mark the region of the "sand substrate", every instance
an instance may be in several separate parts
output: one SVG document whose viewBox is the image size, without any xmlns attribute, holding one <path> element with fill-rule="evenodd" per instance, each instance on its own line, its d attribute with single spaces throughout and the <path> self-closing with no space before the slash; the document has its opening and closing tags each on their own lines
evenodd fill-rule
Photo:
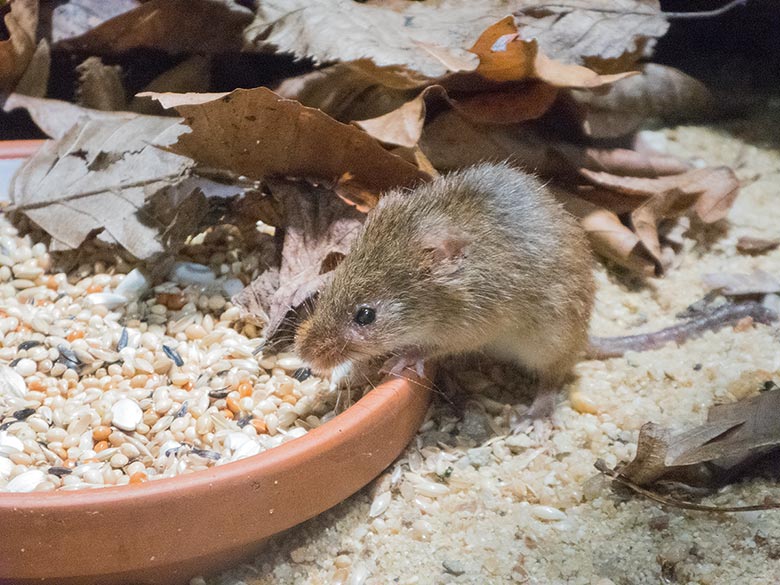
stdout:
<svg viewBox="0 0 780 585">
<path fill-rule="evenodd" d="M 502 373 L 465 373 L 469 386 L 480 392 L 454 406 L 440 399 L 416 441 L 383 477 L 336 508 L 273 540 L 257 561 L 204 581 L 211 585 L 246 584 L 477 584 L 532 583 L 545 584 L 780 583 L 780 511 L 720 514 L 664 509 L 642 498 L 620 501 L 593 476 L 595 459 L 602 458 L 610 465 L 633 457 L 639 428 L 646 420 L 681 429 L 702 423 L 710 406 L 755 394 L 764 380 L 778 377 L 780 350 L 777 328 L 758 325 L 743 332 L 727 328 L 686 344 L 618 359 L 580 363 L 550 425 L 538 425 L 525 434 L 506 438 L 504 402 L 511 401 L 501 387 Z M 676 314 L 705 295 L 701 275 L 714 272 L 750 272 L 757 268 L 780 275 L 780 249 L 755 257 L 738 254 L 735 245 L 740 236 L 780 238 L 780 154 L 776 147 L 780 104 L 776 103 L 759 119 L 707 127 L 678 127 L 657 133 L 668 152 L 712 165 L 725 164 L 735 169 L 744 186 L 723 228 L 704 230 L 696 225 L 687 238 L 679 263 L 666 277 L 642 282 L 595 263 L 599 288 L 592 332 L 601 336 L 652 330 L 674 323 Z M 767 496 L 778 497 L 780 486 L 756 480 L 736 485 L 704 500 L 708 504 L 733 505 L 761 502 Z"/>
</svg>

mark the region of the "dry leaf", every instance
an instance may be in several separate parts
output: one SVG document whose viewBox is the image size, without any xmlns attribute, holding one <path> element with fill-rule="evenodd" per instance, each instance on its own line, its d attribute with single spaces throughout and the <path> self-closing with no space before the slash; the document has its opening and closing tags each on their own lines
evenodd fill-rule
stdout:
<svg viewBox="0 0 780 585">
<path fill-rule="evenodd" d="M 49 141 L 19 169 L 11 185 L 12 210 L 23 214 L 51 235 L 53 250 L 75 249 L 88 237 L 95 234 L 105 241 L 118 243 L 139 259 L 149 259 L 161 254 L 174 252 L 193 231 L 208 209 L 204 197 L 212 191 L 224 193 L 224 186 L 190 175 L 195 163 L 191 159 L 158 149 L 154 143 L 164 146 L 173 142 L 187 128 L 174 118 L 135 116 L 129 119 L 119 117 L 94 120 L 83 118 L 58 141 Z"/>
<path fill-rule="evenodd" d="M 153 79 L 148 85 L 144 87 L 143 92 L 184 92 L 188 91 L 203 92 L 208 91 L 211 81 L 211 67 L 212 59 L 208 56 L 195 55 L 183 61 L 174 67 L 162 73 Z M 127 108 L 134 112 L 149 115 L 162 115 L 165 109 L 148 97 L 134 97 Z"/>
<path fill-rule="evenodd" d="M 655 481 L 696 470 L 695 466 L 707 465 L 695 476 L 688 474 L 688 480 L 696 479 L 710 485 L 718 485 L 735 479 L 733 472 L 739 468 L 746 472 L 746 464 L 780 445 L 780 391 L 773 390 L 733 403 L 713 406 L 709 412 L 707 422 L 697 427 L 677 434 L 652 423 L 647 423 L 641 428 L 635 459 L 620 470 L 620 475 L 639 485 L 647 485 Z"/>
<path fill-rule="evenodd" d="M 536 40 L 521 38 L 513 16 L 508 16 L 490 27 L 484 32 L 470 50 L 479 57 L 480 62 L 475 72 L 487 79 L 501 82 L 531 79 L 538 79 L 556 87 L 567 88 L 594 88 L 609 84 L 634 74 L 634 72 L 625 72 L 609 75 L 601 75 L 583 66 L 561 62 L 547 57 L 539 48 Z"/>
<path fill-rule="evenodd" d="M 755 455 L 756 450 L 780 445 L 780 392 L 775 390 L 763 392 L 755 396 L 733 403 L 713 406 L 709 411 L 707 425 L 732 425 L 733 431 L 718 435 L 716 440 L 709 441 L 695 448 L 683 450 L 679 453 L 671 453 L 670 465 L 690 465 L 706 461 L 712 461 L 723 469 L 724 460 L 728 459 L 728 466 L 732 467 L 746 458 Z"/>
<path fill-rule="evenodd" d="M 677 175 L 690 170 L 690 165 L 676 157 L 668 155 L 653 153 L 642 153 L 632 150 L 617 148 L 610 149 L 586 148 L 579 146 L 564 144 L 556 144 L 555 149 L 571 167 L 575 171 L 579 172 L 584 169 L 603 172 L 630 177 L 636 177 L 655 178 L 668 175 Z"/>
<path fill-rule="evenodd" d="M 192 53 L 205 54 L 238 51 L 242 48 L 242 30 L 252 19 L 251 11 L 230 0 L 151 0 L 147 2 L 112 2 L 80 0 L 72 1 L 54 8 L 51 15 L 51 38 L 56 48 L 73 52 L 82 52 L 94 55 L 114 55 L 141 48 L 157 49 L 171 54 Z"/>
<path fill-rule="evenodd" d="M 671 430 L 650 422 L 643 425 L 640 430 L 636 456 L 632 461 L 620 470 L 620 474 L 639 486 L 651 484 L 672 471 L 676 471 L 674 461 L 688 452 L 695 449 L 739 425 L 741 421 L 718 421 L 705 424 L 675 436 Z"/>
<path fill-rule="evenodd" d="M 586 134 L 594 138 L 609 138 L 627 135 L 637 129 L 644 120 L 654 117 L 672 121 L 699 117 L 712 114 L 715 109 L 714 98 L 704 84 L 674 68 L 653 63 L 641 65 L 640 74 L 614 82 L 605 94 L 572 89 L 571 94 L 575 101 L 583 107 L 583 128 Z"/>
<path fill-rule="evenodd" d="M 780 239 L 774 239 L 770 240 L 746 236 L 740 237 L 736 245 L 737 250 L 741 253 L 753 255 L 761 254 L 776 249 L 780 244 Z"/>
<path fill-rule="evenodd" d="M 480 124 L 515 124 L 539 118 L 552 106 L 558 95 L 558 89 L 545 83 L 531 81 L 503 89 L 490 90 L 450 98 L 450 104 L 463 116 L 473 122 Z"/>
<path fill-rule="evenodd" d="M 10 4 L 10 11 L 6 15 L 4 21 L 9 34 L 9 38 L 0 42 L 0 92 L 10 93 L 14 88 L 24 73 L 36 50 L 36 30 L 38 22 L 38 0 L 13 0 Z"/>
<path fill-rule="evenodd" d="M 138 116 L 129 112 L 107 112 L 85 108 L 68 102 L 13 93 L 6 100 L 3 107 L 4 111 L 9 112 L 18 108 L 24 108 L 38 127 L 49 137 L 55 139 L 60 139 L 76 124 L 82 119 L 89 119 L 94 121 L 103 120 L 110 122 L 120 120 L 128 121 Z"/>
<path fill-rule="evenodd" d="M 171 149 L 211 167 L 230 170 L 238 174 L 255 178 L 274 176 L 306 177 L 333 184 L 348 174 L 354 183 L 369 191 L 376 193 L 395 186 L 410 186 L 429 177 L 413 165 L 383 149 L 375 139 L 356 127 L 342 124 L 319 111 L 285 99 L 264 88 L 250 90 L 236 90 L 228 94 L 152 94 L 164 107 L 175 107 L 192 131 L 182 135 Z"/>
<path fill-rule="evenodd" d="M 47 93 L 51 64 L 51 55 L 49 45 L 44 38 L 39 43 L 23 74 L 16 84 L 14 91 L 29 96 L 34 96 L 38 97 L 43 96 Z"/>
<path fill-rule="evenodd" d="M 339 199 L 327 190 L 302 183 L 277 183 L 271 185 L 272 194 L 281 201 L 284 208 L 284 218 L 285 229 L 278 289 L 272 290 L 267 276 L 260 276 L 234 299 L 247 314 L 268 315 L 264 336 L 269 339 L 277 330 L 289 311 L 300 306 L 316 293 L 327 277 L 327 273 L 335 267 L 334 258 L 346 255 L 361 226 L 364 215 Z"/>
<path fill-rule="evenodd" d="M 419 88 L 430 83 L 429 79 L 399 66 L 378 67 L 369 60 L 363 59 L 348 63 L 341 63 L 285 80 L 274 90 L 282 97 L 296 100 L 307 106 L 320 109 L 332 117 L 343 122 L 375 118 L 398 108 L 414 98 Z"/>
<path fill-rule="evenodd" d="M 727 167 L 709 167 L 688 171 L 684 173 L 656 178 L 643 178 L 619 176 L 603 172 L 594 172 L 584 169 L 580 173 L 594 184 L 633 196 L 689 196 L 695 199 L 694 211 L 700 220 L 706 223 L 712 223 L 725 217 L 738 193 L 739 183 L 732 170 Z"/>
<path fill-rule="evenodd" d="M 231 299 L 232 303 L 240 309 L 240 318 L 264 328 L 269 324 L 270 318 L 268 312 L 275 294 L 280 286 L 280 269 L 276 267 L 270 267 L 261 274 L 240 292 Z"/>
<path fill-rule="evenodd" d="M 659 267 L 659 261 L 650 254 L 640 239 L 627 227 L 623 225 L 616 214 L 604 208 L 593 204 L 561 189 L 554 188 L 555 195 L 563 204 L 565 209 L 580 219 L 581 223 L 589 239 L 593 251 L 635 272 L 648 276 L 657 274 Z"/>
<path fill-rule="evenodd" d="M 484 161 L 497 161 L 506 160 L 519 167 L 546 175 L 554 175 L 561 167 L 560 160 L 551 156 L 552 149 L 550 144 L 524 125 L 490 126 L 472 123 L 455 110 L 443 112 L 424 126 L 420 147 L 436 169 L 442 171 L 453 170 Z"/>
<path fill-rule="evenodd" d="M 761 270 L 755 270 L 752 274 L 738 273 L 715 273 L 705 274 L 702 279 L 705 286 L 710 290 L 717 290 L 727 296 L 761 295 L 766 294 L 771 294 L 780 292 L 780 281 L 774 276 Z"/>
<path fill-rule="evenodd" d="M 664 35 L 668 26 L 657 0 L 560 0 L 553 4 L 528 2 L 524 8 L 519 8 L 515 13 L 516 20 L 524 38 L 537 40 L 542 51 L 552 58 L 563 62 L 584 65 L 600 73 L 612 73 L 632 69 L 639 59 L 650 56 L 655 39 Z"/>
<path fill-rule="evenodd" d="M 75 68 L 78 74 L 77 101 L 83 107 L 106 111 L 124 110 L 126 105 L 126 95 L 121 79 L 121 66 L 106 66 L 99 57 L 89 57 Z"/>
<path fill-rule="evenodd" d="M 494 0 L 476 3 L 459 0 L 444 0 L 436 3 L 414 2 L 378 6 L 358 3 L 351 0 L 266 0 L 258 7 L 255 20 L 245 31 L 247 43 L 259 48 L 270 46 L 298 57 L 308 57 L 319 63 L 346 62 L 369 59 L 378 66 L 403 66 L 430 78 L 437 78 L 453 70 L 474 69 L 478 60 L 466 51 L 483 30 L 512 9 L 504 3 Z"/>
<path fill-rule="evenodd" d="M 416 98 L 406 103 L 399 108 L 384 115 L 371 119 L 354 121 L 354 124 L 382 142 L 411 148 L 417 145 L 421 136 L 426 117 L 428 102 L 435 99 L 447 100 L 446 91 L 440 86 L 431 86 L 422 91 Z"/>
<path fill-rule="evenodd" d="M 40 10 L 40 25 L 45 37 L 55 43 L 79 36 L 85 33 L 106 21 L 130 11 L 142 5 L 139 0 L 113 0 L 109 2 L 102 0 L 66 0 L 59 2 L 44 2 Z"/>
</svg>

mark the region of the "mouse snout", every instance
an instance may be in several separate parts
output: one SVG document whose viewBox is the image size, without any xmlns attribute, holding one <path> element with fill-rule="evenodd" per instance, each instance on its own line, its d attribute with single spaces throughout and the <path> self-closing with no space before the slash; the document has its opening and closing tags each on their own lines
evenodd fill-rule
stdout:
<svg viewBox="0 0 780 585">
<path fill-rule="evenodd" d="M 313 371 L 319 375 L 327 375 L 332 370 L 344 362 L 346 358 L 339 349 L 344 346 L 330 336 L 325 335 L 314 326 L 311 320 L 307 320 L 300 325 L 295 337 L 295 348 L 300 357 L 310 366 Z"/>
</svg>

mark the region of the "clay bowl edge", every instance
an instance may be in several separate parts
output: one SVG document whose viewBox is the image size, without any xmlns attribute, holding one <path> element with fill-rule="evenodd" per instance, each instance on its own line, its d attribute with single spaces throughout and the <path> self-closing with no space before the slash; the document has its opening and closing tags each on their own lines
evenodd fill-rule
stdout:
<svg viewBox="0 0 780 585">
<path fill-rule="evenodd" d="M 259 542 L 327 510 L 367 484 L 393 461 L 413 437 L 424 418 L 430 398 L 430 389 L 412 380 L 397 379 L 382 383 L 343 413 L 304 436 L 249 458 L 198 472 L 138 485 L 63 492 L 35 493 L 0 493 L 0 583 L 40 583 L 43 579 L 58 583 L 186 583 L 192 576 L 217 569 L 255 552 Z"/>
</svg>

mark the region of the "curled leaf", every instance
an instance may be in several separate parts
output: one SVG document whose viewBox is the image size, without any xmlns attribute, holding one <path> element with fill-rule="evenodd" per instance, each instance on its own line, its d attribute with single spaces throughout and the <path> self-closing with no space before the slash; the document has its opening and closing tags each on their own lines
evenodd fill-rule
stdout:
<svg viewBox="0 0 780 585">
<path fill-rule="evenodd" d="M 526 4 L 520 7 L 515 14 L 518 25 L 524 37 L 536 39 L 543 51 L 552 58 L 567 63 L 574 63 L 587 66 L 602 74 L 630 70 L 641 58 L 650 56 L 655 39 L 664 35 L 669 25 L 657 0 L 561 0 L 554 3 Z"/>
<path fill-rule="evenodd" d="M 498 81 L 517 81 L 527 79 L 538 79 L 556 87 L 581 88 L 594 88 L 609 84 L 634 74 L 629 72 L 607 75 L 600 75 L 594 71 L 580 65 L 568 64 L 549 58 L 538 49 L 538 41 L 521 39 L 513 17 L 509 16 L 490 27 L 483 33 L 471 49 L 479 58 L 480 62 L 475 72 L 487 79 Z"/>
<path fill-rule="evenodd" d="M 717 486 L 734 479 L 735 471 L 750 471 L 750 462 L 756 462 L 758 457 L 780 447 L 780 391 L 772 390 L 734 403 L 717 405 L 711 408 L 705 423 L 686 431 L 676 433 L 653 423 L 646 423 L 640 430 L 636 457 L 619 471 L 621 475 L 638 485 L 648 485 L 660 479 L 683 478 L 691 485 Z"/>
<path fill-rule="evenodd" d="M 245 312 L 267 318 L 265 337 L 270 339 L 277 330 L 289 311 L 301 305 L 314 294 L 325 281 L 328 272 L 334 268 L 334 259 L 347 253 L 360 228 L 364 215 L 325 189 L 312 187 L 303 183 L 287 183 L 275 182 L 271 186 L 274 196 L 280 200 L 284 208 L 285 233 L 277 289 L 269 286 L 269 277 L 261 275 L 234 299 Z"/>
<path fill-rule="evenodd" d="M 178 119 L 129 115 L 94 119 L 84 116 L 57 141 L 48 141 L 17 171 L 11 186 L 12 212 L 23 214 L 52 236 L 51 250 L 75 249 L 93 234 L 107 242 L 120 244 L 139 259 L 150 259 L 158 255 L 174 252 L 194 230 L 208 209 L 204 198 L 214 191 L 224 192 L 225 187 L 191 174 L 194 163 L 191 159 L 158 149 L 154 144 L 167 145 L 186 129 Z"/>
<path fill-rule="evenodd" d="M 677 199 L 681 197 L 692 197 L 695 203 L 693 208 L 700 220 L 706 223 L 712 223 L 725 217 L 738 193 L 739 184 L 732 170 L 727 167 L 708 167 L 706 168 L 690 170 L 684 173 L 656 178 L 645 178 L 620 176 L 602 172 L 593 172 L 585 169 L 580 172 L 594 184 L 633 196 L 662 196 Z"/>
<path fill-rule="evenodd" d="M 227 169 L 241 175 L 256 178 L 275 176 L 308 177 L 332 184 L 348 173 L 354 182 L 366 189 L 377 193 L 393 186 L 410 186 L 428 177 L 412 164 L 383 149 L 376 140 L 358 128 L 337 122 L 322 112 L 282 98 L 264 87 L 250 90 L 236 90 L 228 94 L 149 94 L 166 107 L 175 107 L 192 131 L 181 135 L 177 143 L 170 146 L 171 150 L 214 168 Z"/>
<path fill-rule="evenodd" d="M 563 204 L 565 209 L 579 218 L 591 244 L 593 251 L 635 272 L 649 276 L 656 274 L 659 269 L 659 260 L 651 255 L 639 237 L 623 224 L 615 213 L 573 195 L 561 189 L 554 189 L 555 195 Z"/>
<path fill-rule="evenodd" d="M 320 62 L 347 62 L 368 58 L 378 66 L 402 66 L 430 78 L 437 78 L 453 70 L 474 69 L 477 59 L 466 50 L 483 30 L 508 12 L 505 4 L 493 1 L 486 3 L 450 2 L 446 5 L 416 2 L 368 4 L 342 0 L 324 0 L 316 3 L 303 0 L 267 0 L 259 5 L 254 22 L 244 31 L 248 45 L 263 48 L 269 46 Z"/>
<path fill-rule="evenodd" d="M 0 92 L 8 93 L 13 90 L 17 83 L 24 73 L 36 50 L 36 29 L 38 22 L 38 0 L 16 0 L 10 3 L 10 11 L 5 17 L 4 22 L 9 34 L 9 39 L 0 41 Z"/>
<path fill-rule="evenodd" d="M 714 98 L 704 84 L 674 68 L 653 63 L 642 64 L 639 74 L 617 81 L 604 93 L 576 90 L 571 91 L 572 97 L 583 109 L 583 128 L 586 134 L 594 138 L 609 138 L 627 135 L 637 129 L 642 121 L 652 117 L 673 120 L 697 118 L 712 114 L 715 109 Z"/>
<path fill-rule="evenodd" d="M 51 30 L 52 40 L 56 48 L 77 52 L 86 52 L 93 55 L 114 55 L 141 48 L 161 50 L 171 54 L 194 53 L 221 53 L 240 50 L 242 46 L 241 34 L 244 28 L 252 19 L 251 11 L 232 1 L 202 0 L 151 0 L 147 2 L 125 2 L 73 2 L 54 8 L 51 15 Z"/>
</svg>

